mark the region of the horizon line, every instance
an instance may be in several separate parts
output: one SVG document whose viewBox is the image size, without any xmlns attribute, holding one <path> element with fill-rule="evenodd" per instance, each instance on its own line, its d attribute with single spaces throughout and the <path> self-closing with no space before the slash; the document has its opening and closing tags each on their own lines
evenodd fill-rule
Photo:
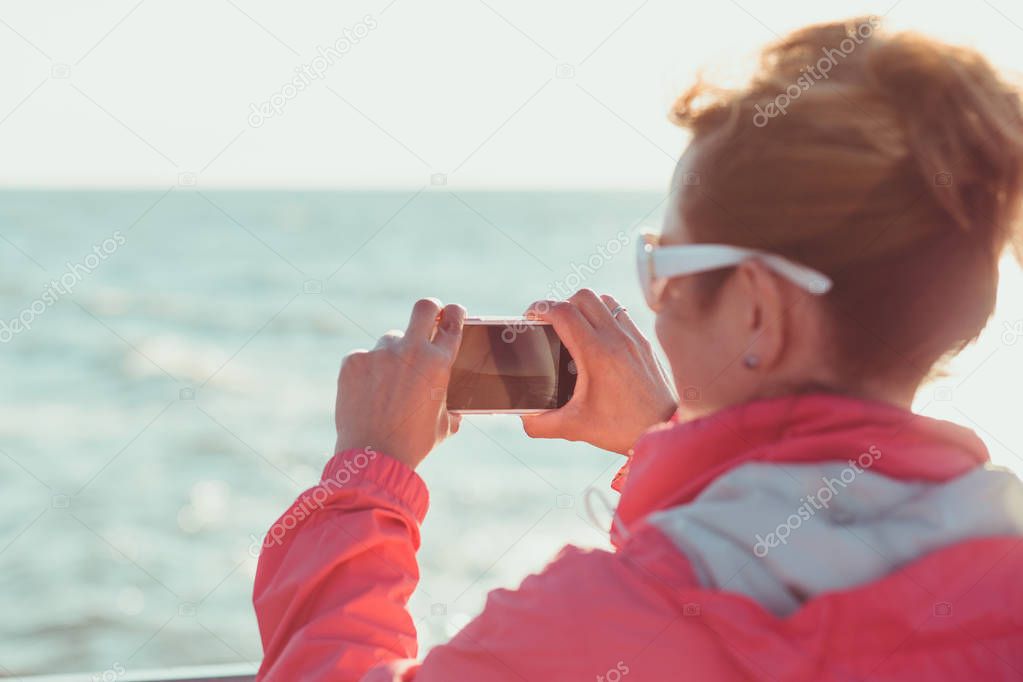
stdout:
<svg viewBox="0 0 1023 682">
<path fill-rule="evenodd" d="M 207 191 L 250 192 L 376 192 L 385 193 L 446 192 L 455 191 L 469 193 L 496 192 L 507 193 L 655 193 L 664 192 L 663 188 L 648 186 L 604 186 L 600 185 L 582 186 L 478 185 L 358 185 L 205 185 L 183 185 L 179 184 L 165 185 L 82 185 L 66 184 L 44 185 L 39 184 L 11 185 L 0 184 L 0 192 L 165 192 L 172 189 L 187 192 Z"/>
</svg>

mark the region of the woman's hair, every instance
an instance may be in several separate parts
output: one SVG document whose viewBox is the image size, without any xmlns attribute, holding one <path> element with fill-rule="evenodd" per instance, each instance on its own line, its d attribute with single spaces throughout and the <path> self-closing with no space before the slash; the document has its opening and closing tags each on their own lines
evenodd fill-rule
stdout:
<svg viewBox="0 0 1023 682">
<path fill-rule="evenodd" d="M 677 206 L 692 241 L 730 243 L 769 250 L 817 268 L 832 277 L 836 286 L 822 299 L 832 317 L 838 368 L 848 379 L 884 376 L 920 381 L 945 354 L 956 352 L 978 336 L 994 309 L 1000 256 L 1014 235 L 1023 189 L 1023 111 L 1019 92 L 1002 80 L 980 53 L 910 33 L 882 34 L 874 17 L 802 28 L 763 50 L 757 73 L 745 88 L 730 91 L 698 81 L 675 102 L 671 119 L 693 132 L 688 162 L 676 175 Z M 710 294 L 724 279 L 705 280 Z"/>
</svg>

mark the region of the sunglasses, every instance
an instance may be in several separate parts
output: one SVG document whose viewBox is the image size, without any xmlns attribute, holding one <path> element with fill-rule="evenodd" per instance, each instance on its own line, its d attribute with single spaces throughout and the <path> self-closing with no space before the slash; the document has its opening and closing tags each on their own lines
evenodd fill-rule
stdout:
<svg viewBox="0 0 1023 682">
<path fill-rule="evenodd" d="M 832 288 L 832 280 L 821 272 L 794 262 L 776 254 L 730 245 L 705 243 L 671 246 L 659 246 L 659 234 L 652 231 L 642 231 L 637 242 L 637 266 L 640 283 L 649 307 L 656 312 L 660 309 L 662 296 L 670 279 L 736 266 L 750 259 L 757 259 L 775 273 L 810 293 L 816 295 L 823 295 Z"/>
</svg>

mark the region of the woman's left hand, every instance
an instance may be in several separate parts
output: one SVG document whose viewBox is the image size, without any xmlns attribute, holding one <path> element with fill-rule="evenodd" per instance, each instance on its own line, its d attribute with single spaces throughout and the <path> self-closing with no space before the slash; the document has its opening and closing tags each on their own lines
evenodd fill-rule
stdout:
<svg viewBox="0 0 1023 682">
<path fill-rule="evenodd" d="M 393 331 L 384 335 L 373 350 L 354 351 L 345 357 L 340 369 L 335 416 L 338 436 L 335 452 L 356 448 L 370 447 L 415 468 L 440 441 L 458 430 L 459 418 L 447 412 L 445 399 L 452 364 L 460 344 L 465 311 L 460 305 L 449 305 L 443 308 L 436 299 L 422 299 L 415 304 L 406 332 Z"/>
</svg>

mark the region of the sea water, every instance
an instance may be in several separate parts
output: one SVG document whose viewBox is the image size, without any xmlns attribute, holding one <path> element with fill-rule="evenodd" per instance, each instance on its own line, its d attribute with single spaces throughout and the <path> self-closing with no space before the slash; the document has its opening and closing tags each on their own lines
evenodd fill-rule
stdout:
<svg viewBox="0 0 1023 682">
<path fill-rule="evenodd" d="M 655 193 L 480 193 L 430 187 L 398 192 L 216 192 L 186 188 L 149 192 L 7 192 L 0 194 L 0 611 L 0 674 L 124 670 L 183 664 L 257 662 L 262 652 L 250 598 L 261 536 L 301 490 L 315 483 L 333 447 L 336 375 L 344 354 L 406 324 L 412 304 L 423 295 L 463 304 L 471 314 L 520 315 L 530 302 L 585 286 L 614 294 L 648 324 L 635 280 L 631 231 L 642 222 L 657 224 L 665 197 Z M 436 450 L 420 468 L 432 495 L 419 558 L 423 578 L 410 606 L 424 648 L 445 640 L 480 609 L 487 592 L 540 570 L 565 543 L 606 547 L 606 519 L 589 520 L 581 496 L 591 486 L 605 489 L 622 458 L 582 444 L 528 439 L 516 417 L 467 417 L 459 433 Z"/>
<path fill-rule="evenodd" d="M 565 296 L 582 285 L 614 294 L 648 332 L 652 319 L 635 284 L 633 229 L 659 223 L 666 197 L 657 193 L 563 193 L 467 192 L 435 186 L 390 192 L 226 192 L 184 188 L 139 192 L 0 192 L 0 606 L 0 675 L 77 671 L 112 675 L 153 667 L 214 663 L 257 663 L 262 653 L 250 597 L 262 535 L 300 491 L 316 482 L 334 444 L 333 410 L 338 367 L 345 352 L 373 345 L 380 334 L 405 326 L 412 304 L 423 295 L 461 303 L 473 314 L 515 315 L 536 299 Z M 565 543 L 607 548 L 607 514 L 587 514 L 583 497 L 590 488 L 604 491 L 623 458 L 583 444 L 528 439 L 515 416 L 472 417 L 419 468 L 432 497 L 419 552 L 422 580 L 409 606 L 424 650 L 447 639 L 480 610 L 489 589 L 514 586 L 547 563 Z M 1023 444 L 1014 377 L 1023 376 L 1023 279 L 1015 266 L 1007 265 L 995 317 L 978 343 L 963 352 L 949 375 L 919 392 L 917 409 L 977 429 L 998 464 L 1023 470 Z"/>
</svg>

